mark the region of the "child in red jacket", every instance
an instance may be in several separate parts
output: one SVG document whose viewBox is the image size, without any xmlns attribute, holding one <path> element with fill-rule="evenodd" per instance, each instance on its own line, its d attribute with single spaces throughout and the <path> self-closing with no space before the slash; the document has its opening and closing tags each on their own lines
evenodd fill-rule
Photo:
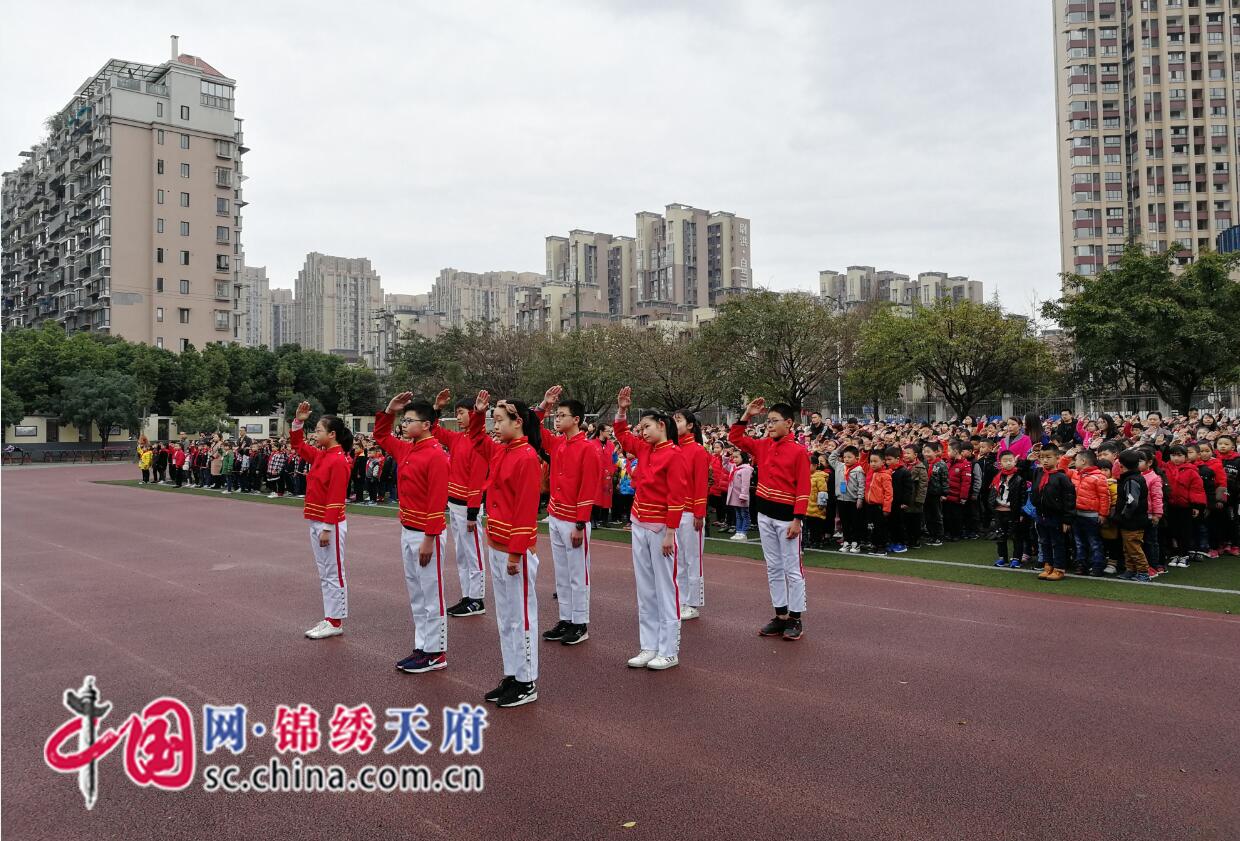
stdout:
<svg viewBox="0 0 1240 841">
<path fill-rule="evenodd" d="M 886 555 L 888 551 L 888 539 L 887 518 L 892 514 L 893 490 L 891 471 L 886 465 L 883 454 L 876 450 L 871 453 L 869 458 L 870 470 L 866 480 L 865 505 L 866 522 L 870 530 L 871 554 L 878 555 Z"/>
<path fill-rule="evenodd" d="M 972 487 L 972 462 L 963 456 L 961 442 L 953 441 L 949 444 L 948 473 L 948 490 L 943 499 L 943 514 L 945 538 L 948 542 L 961 540 L 965 522 L 965 514 Z"/>
<path fill-rule="evenodd" d="M 1174 548 L 1174 552 L 1168 563 L 1168 567 L 1187 567 L 1189 556 L 1196 546 L 1194 533 L 1195 525 L 1205 513 L 1207 503 L 1203 481 L 1196 467 L 1187 461 L 1187 449 L 1181 445 L 1174 445 L 1169 450 L 1170 461 L 1164 465 L 1171 495 L 1165 506 L 1167 523 Z"/>
</svg>

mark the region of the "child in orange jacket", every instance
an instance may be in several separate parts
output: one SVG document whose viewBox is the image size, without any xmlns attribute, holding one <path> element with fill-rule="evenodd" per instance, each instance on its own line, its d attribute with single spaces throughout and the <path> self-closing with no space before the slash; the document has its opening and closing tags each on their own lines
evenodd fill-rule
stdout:
<svg viewBox="0 0 1240 841">
<path fill-rule="evenodd" d="M 871 532 L 872 555 L 886 555 L 888 547 L 886 522 L 892 511 L 893 491 L 890 469 L 885 465 L 883 455 L 877 450 L 870 454 L 869 461 L 870 469 L 866 479 L 865 502 L 866 520 Z"/>
</svg>

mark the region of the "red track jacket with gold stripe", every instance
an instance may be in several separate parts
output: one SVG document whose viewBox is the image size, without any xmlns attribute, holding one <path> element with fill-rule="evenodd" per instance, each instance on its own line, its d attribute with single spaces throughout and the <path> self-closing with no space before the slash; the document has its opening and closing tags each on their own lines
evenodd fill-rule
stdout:
<svg viewBox="0 0 1240 841">
<path fill-rule="evenodd" d="M 483 488 L 487 474 L 487 460 L 477 453 L 467 432 L 459 432 L 445 429 L 436 421 L 432 429 L 434 437 L 448 450 L 449 460 L 447 486 L 449 499 L 469 508 L 468 520 L 475 520 L 481 505 Z"/>
<path fill-rule="evenodd" d="M 311 464 L 306 477 L 306 491 L 304 503 L 304 518 L 332 525 L 346 520 L 345 503 L 352 466 L 341 447 L 337 445 L 325 451 L 305 443 L 302 426 L 294 423 L 289 436 L 290 444 L 300 458 Z"/>
<path fill-rule="evenodd" d="M 448 495 L 449 458 L 439 441 L 432 435 L 415 442 L 397 438 L 392 435 L 394 415 L 381 411 L 375 415 L 374 439 L 377 445 L 396 459 L 400 522 L 409 528 L 431 535 L 439 535 L 446 529 L 445 511 Z"/>
<path fill-rule="evenodd" d="M 695 518 L 705 518 L 707 511 L 708 482 L 711 457 L 707 450 L 694 439 L 691 432 L 680 436 L 679 445 L 686 467 L 687 492 L 684 510 L 693 514 Z"/>
<path fill-rule="evenodd" d="M 485 488 L 487 496 L 487 540 L 493 547 L 512 554 L 523 554 L 535 546 L 537 539 L 537 524 L 541 485 L 541 460 L 524 436 L 505 444 L 496 443 L 486 434 L 484 413 L 471 410 L 468 433 L 478 453 L 489 464 L 489 473 Z"/>
<path fill-rule="evenodd" d="M 756 466 L 759 481 L 756 490 L 758 511 L 774 519 L 785 521 L 804 516 L 807 512 L 810 481 L 810 468 L 807 450 L 790 435 L 786 435 L 777 440 L 769 437 L 753 438 L 746 434 L 747 424 L 741 422 L 731 425 L 728 441 L 750 455 Z"/>
<path fill-rule="evenodd" d="M 544 448 L 550 457 L 550 497 L 548 507 L 548 514 L 557 519 L 574 523 L 590 521 L 595 498 L 599 491 L 602 477 L 601 450 L 594 442 L 588 440 L 583 430 L 570 438 L 560 435 L 554 435 L 544 431 L 542 441 Z"/>
<path fill-rule="evenodd" d="M 671 440 L 652 446 L 628 430 L 627 419 L 619 417 L 614 420 L 613 429 L 617 439 L 624 449 L 635 454 L 638 460 L 636 492 L 631 513 L 641 522 L 665 525 L 673 529 L 679 526 L 687 492 L 686 466 L 684 457 Z"/>
</svg>

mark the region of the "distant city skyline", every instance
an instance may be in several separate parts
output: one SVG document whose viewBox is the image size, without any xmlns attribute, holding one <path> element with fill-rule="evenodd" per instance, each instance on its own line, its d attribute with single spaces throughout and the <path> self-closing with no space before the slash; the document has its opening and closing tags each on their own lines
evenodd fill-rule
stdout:
<svg viewBox="0 0 1240 841">
<path fill-rule="evenodd" d="M 272 288 L 290 288 L 307 251 L 370 259 L 391 293 L 426 293 L 441 269 L 545 271 L 545 236 L 575 229 L 628 233 L 635 209 L 659 212 L 668 203 L 735 210 L 753 220 L 753 286 L 814 291 L 822 269 L 864 263 L 913 274 L 931 267 L 983 279 L 1012 310 L 1058 293 L 1059 260 L 1051 4 L 908 3 L 896 1 L 879 20 L 861 4 L 733 3 L 604 4 L 587 7 L 450 7 L 395 4 L 344 19 L 311 9 L 292 17 L 279 7 L 235 6 L 246 22 L 241 31 L 226 2 L 215 19 L 172 8 L 153 16 L 139 6 L 119 6 L 86 27 L 59 32 L 55 56 L 48 54 L 34 20 L 14 19 L 0 34 L 0 79 L 7 109 L 0 131 L 0 167 L 8 171 L 43 133 L 43 122 L 84 79 L 112 56 L 155 62 L 165 58 L 169 34 L 180 34 L 182 49 L 229 70 L 247 118 L 246 257 L 266 267 Z M 68 1 L 64 15 L 89 14 L 95 7 Z M 668 79 L 695 80 L 672 91 Z"/>
</svg>

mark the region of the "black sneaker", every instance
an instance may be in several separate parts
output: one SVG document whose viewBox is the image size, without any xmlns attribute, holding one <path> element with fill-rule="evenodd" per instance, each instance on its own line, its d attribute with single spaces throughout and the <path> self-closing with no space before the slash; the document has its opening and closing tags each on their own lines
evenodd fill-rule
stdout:
<svg viewBox="0 0 1240 841">
<path fill-rule="evenodd" d="M 781 636 L 784 632 L 788 624 L 789 620 L 776 617 L 759 630 L 759 636 Z"/>
<path fill-rule="evenodd" d="M 554 627 L 544 632 L 542 636 L 545 641 L 562 641 L 572 624 L 564 620 L 560 620 Z"/>
<path fill-rule="evenodd" d="M 532 682 L 524 683 L 514 679 L 507 690 L 496 700 L 497 707 L 506 708 L 519 706 L 536 701 L 538 697 L 536 683 Z"/>
<path fill-rule="evenodd" d="M 560 640 L 561 644 L 566 645 L 576 645 L 589 639 L 587 624 L 569 624 L 567 628 L 564 632 Z"/>
<path fill-rule="evenodd" d="M 483 601 L 476 599 L 467 599 L 462 601 L 460 612 L 451 615 L 463 617 L 471 616 L 484 615 L 486 611 Z"/>
<path fill-rule="evenodd" d="M 800 618 L 790 618 L 786 623 L 785 627 L 782 634 L 784 640 L 793 641 L 800 639 L 803 632 L 802 623 Z"/>
<path fill-rule="evenodd" d="M 516 680 L 513 676 L 504 676 L 500 684 L 484 696 L 484 701 L 496 703 Z"/>
<path fill-rule="evenodd" d="M 414 666 L 415 663 L 425 658 L 426 654 L 420 649 L 415 649 L 409 656 L 399 661 L 395 665 L 396 670 L 405 671 Z"/>
<path fill-rule="evenodd" d="M 471 599 L 463 598 L 445 611 L 448 616 L 455 617 L 461 617 L 470 615 L 468 611 Z"/>
</svg>

